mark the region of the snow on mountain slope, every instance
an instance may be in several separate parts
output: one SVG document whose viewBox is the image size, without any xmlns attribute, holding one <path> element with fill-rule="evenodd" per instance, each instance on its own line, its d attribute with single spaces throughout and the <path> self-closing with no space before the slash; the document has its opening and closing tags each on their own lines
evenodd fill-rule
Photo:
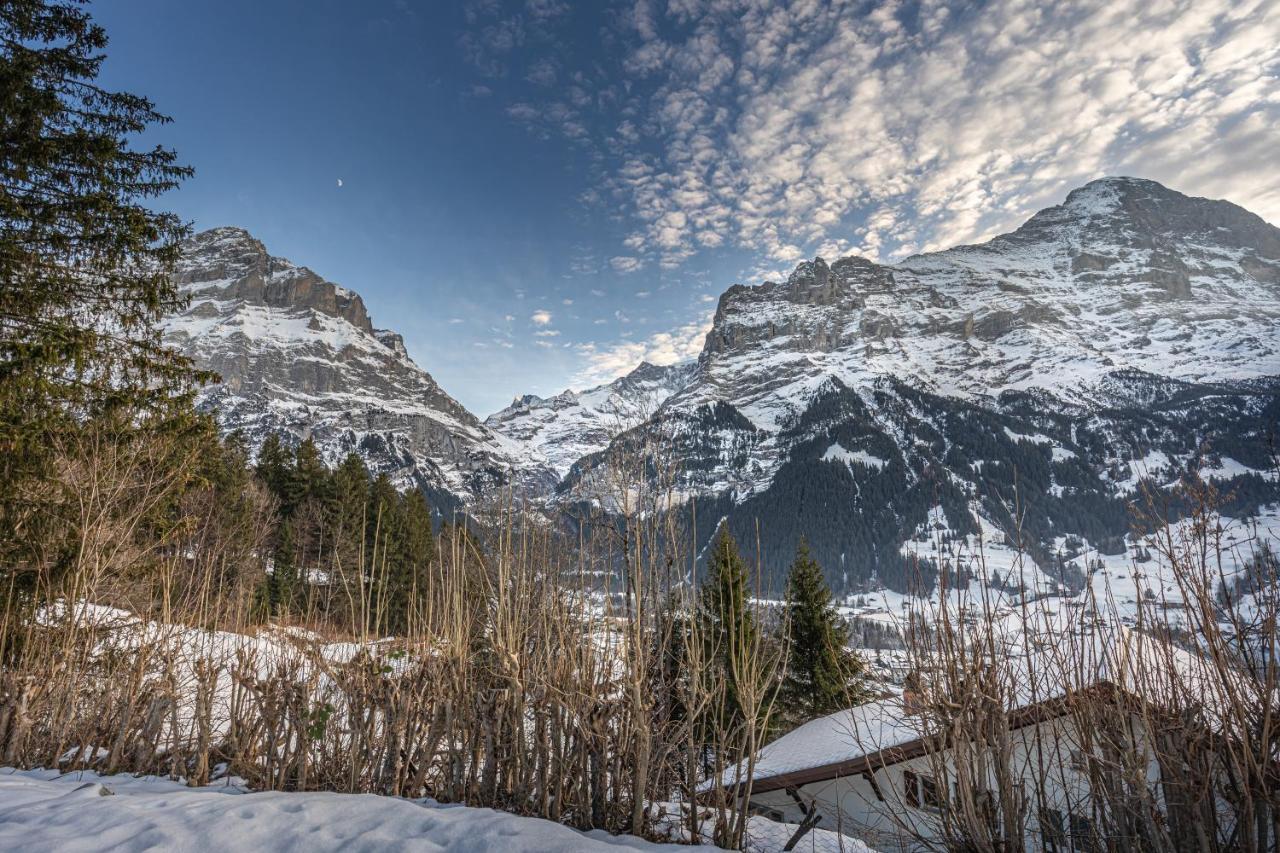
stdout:
<svg viewBox="0 0 1280 853">
<path fill-rule="evenodd" d="M 242 430 L 255 448 L 270 430 L 314 439 L 328 462 L 335 463 L 352 450 L 360 454 L 374 471 L 389 473 L 400 487 L 412 485 L 448 494 L 464 502 L 510 482 L 536 489 L 551 473 L 528 462 L 520 446 L 492 432 L 439 387 L 432 377 L 411 360 L 398 333 L 374 328 L 360 296 L 286 260 L 269 255 L 262 243 L 240 228 L 218 228 L 198 234 L 186 243 L 174 277 L 190 305 L 164 322 L 165 340 L 223 378 L 223 382 L 204 391 L 203 403 L 216 409 L 224 430 Z"/>
<path fill-rule="evenodd" d="M 827 376 L 856 387 L 889 375 L 944 396 L 989 400 L 1005 390 L 1044 389 L 1073 404 L 1098 403 L 1101 379 L 1112 372 L 1134 369 L 1191 383 L 1250 379 L 1280 374 L 1280 230 L 1231 203 L 1189 198 L 1149 181 L 1112 177 L 1073 191 L 1063 205 L 1039 212 L 1015 232 L 977 246 L 965 246 L 884 266 L 857 257 L 801 263 L 786 282 L 730 288 L 721 299 L 697 380 L 673 402 L 686 408 L 714 400 L 730 402 L 760 429 L 777 430 Z"/>
<path fill-rule="evenodd" d="M 1267 442 L 1280 417 L 1280 230 L 1232 203 L 1187 197 L 1148 180 L 1108 177 L 1071 192 L 1061 205 L 1039 212 L 1012 234 L 883 266 L 859 257 L 802 262 L 786 281 L 732 287 L 722 296 L 695 373 L 645 427 L 667 433 L 682 460 L 686 493 L 701 497 L 700 518 L 726 517 L 733 532 L 751 541 L 760 522 L 767 568 L 783 569 L 801 533 L 838 583 L 897 573 L 898 584 L 907 582 L 901 544 L 917 534 L 931 507 L 943 506 L 951 529 L 967 535 L 985 526 L 1026 539 L 1039 566 L 1059 573 L 1053 543 L 1068 534 L 1118 554 L 1133 520 L 1128 507 L 1151 484 L 1164 491 L 1198 465 L 1226 475 L 1221 487 L 1246 515 L 1278 497 Z M 1013 531 L 1015 505 L 1027 530 Z"/>
<path fill-rule="evenodd" d="M 564 477 L 575 462 L 606 447 L 614 436 L 645 421 L 672 395 L 685 387 L 692 378 L 697 365 L 690 363 L 659 366 L 643 362 L 627 375 L 612 382 L 581 392 L 568 390 L 549 398 L 527 395 L 515 399 L 510 406 L 489 416 L 483 423 L 495 432 L 522 443 L 540 454 L 560 478 Z"/>
</svg>

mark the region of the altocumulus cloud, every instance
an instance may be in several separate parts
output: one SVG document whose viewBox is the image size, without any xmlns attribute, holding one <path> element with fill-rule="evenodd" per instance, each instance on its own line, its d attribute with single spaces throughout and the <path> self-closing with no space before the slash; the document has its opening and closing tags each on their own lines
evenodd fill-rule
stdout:
<svg viewBox="0 0 1280 853">
<path fill-rule="evenodd" d="M 575 52 L 562 2 L 512 1 L 504 11 L 488 1 L 461 47 L 483 75 L 499 74 L 519 46 L 547 55 L 527 58 L 524 89 L 503 106 L 511 120 L 587 151 L 591 179 L 582 203 L 616 213 L 623 226 L 617 245 L 592 247 L 615 274 L 678 269 L 700 251 L 746 250 L 749 279 L 783 272 L 803 257 L 862 254 L 881 261 L 982 239 L 1013 228 L 1036 210 L 1061 201 L 1067 190 L 1107 173 L 1151 177 L 1183 192 L 1230 199 L 1280 223 L 1280 171 L 1271 166 L 1280 147 L 1280 6 L 1275 0 L 1079 0 L 1061 3 L 828 0 L 617 0 L 603 16 L 606 57 Z M 612 378 L 644 358 L 654 361 L 697 355 L 705 328 L 694 323 L 641 341 L 581 346 L 580 385 Z M 604 266 L 591 256 L 580 267 L 592 274 Z"/>
<path fill-rule="evenodd" d="M 1001 0 L 988 3 L 888 2 L 873 6 L 851 0 L 639 0 L 618 17 L 623 50 L 619 73 L 635 96 L 621 100 L 617 116 L 601 116 L 602 147 L 613 155 L 601 175 L 599 196 L 621 204 L 633 227 L 614 268 L 625 273 L 649 259 L 671 269 L 701 249 L 728 243 L 754 251 L 762 264 L 789 264 L 809 255 L 857 252 L 880 260 L 980 239 L 1018 224 L 1034 210 L 1059 201 L 1066 189 L 1109 173 L 1152 177 L 1185 192 L 1233 199 L 1275 222 L 1280 219 L 1280 171 L 1268 168 L 1280 139 L 1280 5 L 1272 0 L 1109 0 L 1048 4 Z"/>
</svg>

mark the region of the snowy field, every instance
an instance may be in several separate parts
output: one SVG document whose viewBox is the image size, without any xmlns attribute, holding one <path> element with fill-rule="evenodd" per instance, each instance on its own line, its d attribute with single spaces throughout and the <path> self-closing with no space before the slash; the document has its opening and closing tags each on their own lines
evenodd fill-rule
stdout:
<svg viewBox="0 0 1280 853">
<path fill-rule="evenodd" d="M 91 772 L 21 771 L 0 768 L 0 850 L 50 853 L 172 851 L 288 853 L 323 853 L 328 851 L 393 853 L 397 851 L 465 853 L 488 851 L 571 853 L 578 851 L 651 851 L 688 849 L 599 832 L 583 833 L 549 821 L 515 816 L 493 810 L 369 795 L 318 793 L 245 792 L 243 788 L 226 784 L 194 789 L 166 779 L 121 775 L 100 777 Z"/>
<path fill-rule="evenodd" d="M 652 843 L 632 836 L 613 836 L 601 831 L 581 832 L 553 822 L 486 809 L 382 796 L 327 793 L 250 792 L 232 780 L 196 789 L 168 779 L 126 775 L 100 776 L 90 771 L 18 770 L 0 767 L 0 850 L 33 853 L 139 853 L 158 850 L 173 853 L 325 853 L 332 850 L 347 853 L 488 853 L 570 853 L 689 850 L 688 845 Z M 747 825 L 746 853 L 775 853 L 782 850 L 797 827 L 753 816 Z M 803 837 L 795 850 L 864 853 L 870 849 L 857 839 L 816 828 Z M 678 805 L 655 811 L 659 828 L 666 827 L 674 838 L 683 836 Z"/>
<path fill-rule="evenodd" d="M 966 566 L 975 576 L 967 587 L 949 590 L 948 605 L 958 608 L 963 602 L 971 609 L 985 602 L 997 616 L 1030 608 L 1041 611 L 1084 610 L 1092 599 L 1104 613 L 1113 613 L 1123 625 L 1134 626 L 1141 611 L 1173 626 L 1185 624 L 1184 610 L 1175 573 L 1159 550 L 1154 537 L 1128 537 L 1124 554 L 1102 554 L 1081 538 L 1081 548 L 1068 556 L 1089 577 L 1087 590 L 1070 596 L 1059 583 L 1036 567 L 1026 555 L 1003 543 L 1003 533 L 979 511 L 974 512 L 982 526 L 981 535 L 960 536 L 951 531 L 941 508 L 933 509 L 927 526 L 930 536 L 949 534 L 955 539 L 947 552 L 939 554 L 936 541 L 908 541 L 901 550 L 909 556 Z M 1233 579 L 1264 547 L 1280 547 L 1280 506 L 1268 506 L 1248 521 L 1218 515 L 1219 544 L 1213 546 L 1208 562 L 1223 579 Z M 896 628 L 904 625 L 910 612 L 929 613 L 929 608 L 909 595 L 885 589 L 849 596 L 839 609 L 842 616 L 880 622 Z M 1182 550 L 1194 552 L 1195 541 L 1186 521 L 1175 523 L 1167 537 Z M 995 590 L 982 581 L 997 575 L 1004 581 L 1005 590 Z M 941 605 L 936 589 L 929 598 L 929 607 Z M 1057 541 L 1058 551 L 1066 550 L 1066 538 Z M 1007 588 L 1023 586 L 1021 594 Z"/>
</svg>

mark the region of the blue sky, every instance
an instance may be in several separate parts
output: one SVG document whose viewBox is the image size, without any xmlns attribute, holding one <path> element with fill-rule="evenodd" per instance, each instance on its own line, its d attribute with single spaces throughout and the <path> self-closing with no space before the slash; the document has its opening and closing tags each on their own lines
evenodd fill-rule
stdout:
<svg viewBox="0 0 1280 853">
<path fill-rule="evenodd" d="M 117 0 L 92 7 L 111 37 L 105 83 L 147 95 L 175 119 L 150 139 L 175 147 L 198 175 L 164 202 L 200 227 L 241 224 L 280 254 L 363 294 L 376 324 L 401 331 L 413 356 L 455 397 L 482 416 L 519 394 L 588 386 L 620 374 L 644 357 L 661 363 L 697 355 L 717 295 L 729 285 L 783 275 L 804 257 L 856 253 L 883 260 L 990 237 L 1102 174 L 1137 174 L 1194 194 L 1228 198 L 1280 222 L 1280 43 L 1280 4 L 1263 0 L 1116 0 L 1049 5 L 1006 0 L 986 3 L 697 0 L 447 2 L 302 0 Z"/>
</svg>

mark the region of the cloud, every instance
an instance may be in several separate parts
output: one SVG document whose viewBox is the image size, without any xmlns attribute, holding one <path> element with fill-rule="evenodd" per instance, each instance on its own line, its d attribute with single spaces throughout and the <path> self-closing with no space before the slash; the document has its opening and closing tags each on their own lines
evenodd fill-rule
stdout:
<svg viewBox="0 0 1280 853">
<path fill-rule="evenodd" d="M 557 78 L 557 65 L 555 61 L 549 58 L 542 58 L 531 64 L 524 79 L 539 86 L 548 87 L 555 85 Z"/>
<path fill-rule="evenodd" d="M 550 312 L 543 309 L 535 311 L 531 316 L 530 319 L 535 325 L 544 326 L 549 325 L 552 321 L 552 316 Z"/>
<path fill-rule="evenodd" d="M 625 274 L 634 272 L 642 268 L 644 264 L 643 261 L 638 258 L 630 256 L 616 256 L 610 259 L 610 264 L 615 271 Z"/>
<path fill-rule="evenodd" d="M 540 338 L 551 337 L 555 337 L 560 335 L 559 330 L 542 330 L 535 332 L 535 336 Z"/>
<path fill-rule="evenodd" d="M 657 365 L 668 365 L 696 358 L 701 352 L 706 335 L 711 327 L 711 316 L 707 316 L 668 332 L 657 333 L 642 341 L 627 341 L 603 346 L 592 343 L 578 345 L 578 351 L 586 363 L 573 379 L 573 387 L 578 389 L 591 387 L 611 381 L 631 371 L 644 360 Z"/>
<path fill-rule="evenodd" d="M 1280 142 L 1280 5 L 1270 0 L 1098 0 L 1052 5 L 1000 0 L 969 9 L 936 0 L 872 5 L 846 0 L 758 3 L 745 0 L 674 0 L 665 4 L 637 2 L 618 24 L 625 49 L 618 68 L 631 95 L 596 123 L 601 146 L 612 153 L 593 197 L 622 210 L 630 228 L 625 254 L 610 261 L 622 273 L 652 262 L 672 269 L 700 251 L 727 245 L 751 249 L 762 265 L 785 267 L 811 254 L 859 253 L 886 260 L 984 238 L 1017 226 L 1037 209 L 1060 202 L 1068 189 L 1109 173 L 1151 177 L 1186 193 L 1228 198 L 1280 223 L 1280 171 L 1265 168 Z"/>
<path fill-rule="evenodd" d="M 549 19 L 566 14 L 570 9 L 568 4 L 559 0 L 526 0 L 525 9 L 532 19 Z"/>
</svg>

